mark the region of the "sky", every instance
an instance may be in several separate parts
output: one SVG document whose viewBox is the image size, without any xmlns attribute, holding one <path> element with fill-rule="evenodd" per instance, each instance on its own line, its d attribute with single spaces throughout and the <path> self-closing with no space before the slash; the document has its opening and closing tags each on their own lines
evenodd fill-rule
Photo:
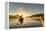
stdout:
<svg viewBox="0 0 46 31">
<path fill-rule="evenodd" d="M 19 15 L 23 14 L 24 16 L 28 15 L 39 14 L 43 14 L 44 12 L 44 4 L 40 4 L 30 3 L 21 3 L 13 2 L 9 2 L 9 13 L 10 15 L 14 15 L 19 14 Z"/>
</svg>

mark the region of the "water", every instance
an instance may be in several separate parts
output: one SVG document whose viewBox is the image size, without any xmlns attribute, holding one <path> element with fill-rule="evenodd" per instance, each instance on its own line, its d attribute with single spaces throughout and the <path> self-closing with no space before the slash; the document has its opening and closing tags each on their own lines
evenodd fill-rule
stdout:
<svg viewBox="0 0 46 31">
<path fill-rule="evenodd" d="M 16 28 L 27 27 L 41 27 L 41 23 L 40 20 L 35 20 L 27 18 L 24 18 L 23 23 L 23 24 L 20 23 L 19 18 L 15 19 L 16 18 L 11 18 L 13 19 L 9 19 L 9 27 L 12 28 Z"/>
</svg>

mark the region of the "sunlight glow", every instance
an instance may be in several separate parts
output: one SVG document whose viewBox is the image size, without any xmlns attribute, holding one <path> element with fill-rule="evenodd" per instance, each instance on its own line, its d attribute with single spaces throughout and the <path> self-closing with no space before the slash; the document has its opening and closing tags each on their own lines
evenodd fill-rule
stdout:
<svg viewBox="0 0 46 31">
<path fill-rule="evenodd" d="M 12 16 L 19 15 L 19 16 L 24 15 L 22 17 L 30 16 L 30 13 L 26 11 L 27 9 L 23 7 L 19 8 L 18 8 L 13 12 L 15 13 L 10 13 L 10 15 L 14 15 Z"/>
<path fill-rule="evenodd" d="M 25 17 L 29 15 L 27 11 L 26 12 L 24 8 L 18 8 L 15 13 L 16 14 L 20 15 L 19 16 L 23 15 L 23 17 Z"/>
</svg>

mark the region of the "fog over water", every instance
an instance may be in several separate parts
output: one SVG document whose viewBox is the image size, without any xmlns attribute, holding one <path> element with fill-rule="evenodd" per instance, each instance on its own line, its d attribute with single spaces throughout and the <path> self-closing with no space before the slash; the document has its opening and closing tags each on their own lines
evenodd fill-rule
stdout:
<svg viewBox="0 0 46 31">
<path fill-rule="evenodd" d="M 41 24 L 40 20 L 32 20 L 28 18 L 29 19 L 25 18 L 24 17 L 23 24 L 20 23 L 19 18 L 15 19 L 10 19 L 9 22 L 9 26 L 13 28 L 14 28 L 18 27 L 16 28 L 23 27 L 40 27 L 41 25 Z"/>
</svg>

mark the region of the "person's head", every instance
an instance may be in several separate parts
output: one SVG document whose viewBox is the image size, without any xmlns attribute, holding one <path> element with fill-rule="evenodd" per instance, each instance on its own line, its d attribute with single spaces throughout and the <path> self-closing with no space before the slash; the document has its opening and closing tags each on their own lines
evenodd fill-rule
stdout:
<svg viewBox="0 0 46 31">
<path fill-rule="evenodd" d="M 22 17 L 24 15 L 19 16 Z"/>
</svg>

